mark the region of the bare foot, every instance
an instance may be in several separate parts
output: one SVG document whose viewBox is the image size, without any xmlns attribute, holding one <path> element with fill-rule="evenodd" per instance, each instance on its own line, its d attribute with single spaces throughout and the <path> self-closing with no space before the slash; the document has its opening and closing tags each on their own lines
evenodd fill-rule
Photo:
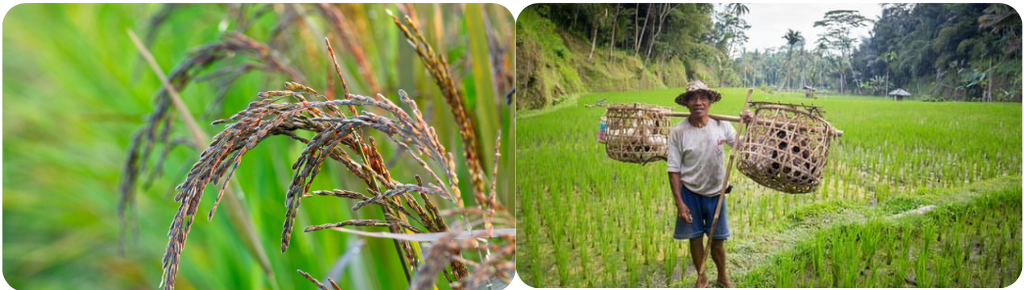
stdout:
<svg viewBox="0 0 1024 290">
<path fill-rule="evenodd" d="M 727 278 L 719 277 L 717 281 L 716 282 L 717 285 L 722 288 L 734 288 L 734 286 L 731 281 Z"/>
<path fill-rule="evenodd" d="M 699 275 L 694 287 L 697 288 L 707 288 L 709 282 L 706 276 L 702 275 Z"/>
</svg>

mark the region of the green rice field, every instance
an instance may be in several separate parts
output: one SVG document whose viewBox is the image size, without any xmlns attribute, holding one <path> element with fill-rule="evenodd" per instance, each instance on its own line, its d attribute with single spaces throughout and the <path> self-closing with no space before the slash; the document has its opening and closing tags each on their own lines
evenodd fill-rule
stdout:
<svg viewBox="0 0 1024 290">
<path fill-rule="evenodd" d="M 726 243 L 729 274 L 737 287 L 1005 287 L 1015 282 L 1021 271 L 1021 103 L 896 102 L 878 97 L 828 96 L 808 100 L 798 93 L 767 94 L 756 90 L 752 100 L 819 105 L 826 119 L 846 134 L 833 143 L 821 186 L 813 194 L 791 195 L 763 187 L 735 171 L 732 175 L 733 192 L 726 197 L 732 237 Z M 641 165 L 614 161 L 606 157 L 603 144 L 597 143 L 598 123 L 606 109 L 583 106 L 606 98 L 608 104 L 637 102 L 686 109 L 671 102 L 682 88 L 645 91 L 600 93 L 582 96 L 542 111 L 518 112 L 517 133 L 516 211 L 518 222 L 518 272 L 527 284 L 537 287 L 692 287 L 696 277 L 686 242 L 672 239 L 675 213 L 664 161 Z M 725 88 L 722 101 L 712 105 L 711 114 L 738 115 L 747 89 Z M 713 282 L 716 271 L 709 258 L 708 276 Z"/>
</svg>

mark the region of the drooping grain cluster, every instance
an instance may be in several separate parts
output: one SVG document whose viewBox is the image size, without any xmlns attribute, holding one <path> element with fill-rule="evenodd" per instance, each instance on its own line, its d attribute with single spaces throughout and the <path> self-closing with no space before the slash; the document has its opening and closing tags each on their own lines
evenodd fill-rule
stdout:
<svg viewBox="0 0 1024 290">
<path fill-rule="evenodd" d="M 420 269 L 410 284 L 410 290 L 419 289 L 432 289 L 436 282 L 437 272 L 443 270 L 446 263 L 462 260 L 479 269 L 470 276 L 453 285 L 453 287 L 468 289 L 480 289 L 493 277 L 505 279 L 511 279 L 509 275 L 514 269 L 514 263 L 502 262 L 507 258 L 513 257 L 515 253 L 515 247 L 493 245 L 486 248 L 491 254 L 489 259 L 478 264 L 464 259 L 458 253 L 465 250 L 479 249 L 478 239 L 488 237 L 506 240 L 511 244 L 515 244 L 515 236 L 507 234 L 495 236 L 487 232 L 478 232 L 467 237 L 458 237 L 462 240 L 456 240 L 458 233 L 454 232 L 444 235 L 435 243 L 427 257 L 426 262 Z"/>
<path fill-rule="evenodd" d="M 412 228 L 407 219 L 415 220 L 429 231 L 439 232 L 448 230 L 435 209 L 424 211 L 409 194 L 417 193 L 423 197 L 428 194 L 437 195 L 462 205 L 455 168 L 455 159 L 440 143 L 433 127 L 427 125 L 417 106 L 404 91 L 399 91 L 400 99 L 411 107 L 413 114 L 409 115 L 385 97 L 379 96 L 380 102 L 366 96 L 348 95 L 348 99 L 320 102 L 309 102 L 301 95 L 308 92 L 290 92 L 299 103 L 275 103 L 278 99 L 265 99 L 251 103 L 247 109 L 215 124 L 231 122 L 224 131 L 214 137 L 208 149 L 204 151 L 179 188 L 175 201 L 182 203 L 170 229 L 170 239 L 165 257 L 166 283 L 172 284 L 179 256 L 206 184 L 221 182 L 222 186 L 209 217 L 213 215 L 227 182 L 239 164 L 243 155 L 268 136 L 285 135 L 305 143 L 306 147 L 292 168 L 296 170 L 286 196 L 287 210 L 281 244 L 282 252 L 286 250 L 290 242 L 295 215 L 302 197 L 309 191 L 311 183 L 328 157 L 340 162 L 353 174 L 364 180 L 372 191 L 362 198 L 353 192 L 340 190 L 331 191 L 332 195 L 362 199 L 351 209 L 356 210 L 368 204 L 375 204 L 391 210 L 386 221 L 357 220 L 307 228 L 306 231 L 346 225 L 381 226 Z M 375 142 L 357 144 L 354 137 L 362 127 L 384 132 L 392 141 L 411 152 L 411 156 L 421 165 L 432 181 L 422 185 L 404 184 L 392 179 L 382 165 L 384 160 L 376 150 Z M 391 119 L 364 111 L 358 116 L 344 116 L 339 106 L 374 106 L 391 113 Z M 364 152 L 361 156 L 366 162 L 355 161 L 340 145 L 344 145 L 355 152 Z M 315 131 L 314 137 L 308 140 L 294 135 L 295 130 Z M 454 281 L 464 277 L 467 273 L 457 265 L 453 274 Z M 441 170 L 439 176 L 424 159 L 429 160 Z M 412 213 L 405 210 L 403 202 L 414 209 Z M 286 93 L 270 92 L 262 95 L 281 95 Z M 433 208 L 428 199 L 423 199 L 429 208 Z M 414 259 L 409 262 L 413 265 L 420 264 Z"/>
<path fill-rule="evenodd" d="M 319 5 L 320 12 L 342 35 L 366 83 L 373 91 L 372 97 L 351 94 L 329 41 L 327 45 L 344 94 L 335 100 L 332 77 L 322 94 L 304 84 L 306 80 L 277 49 L 291 48 L 280 41 L 289 35 L 281 33 L 292 24 L 310 22 L 301 5 L 292 5 L 283 10 L 272 10 L 281 16 L 264 44 L 242 35 L 257 18 L 271 11 L 268 4 L 250 12 L 239 6 L 237 26 L 223 34 L 221 41 L 195 49 L 171 73 L 172 90 L 180 91 L 192 81 L 214 81 L 221 88 L 203 118 L 217 109 L 228 87 L 243 74 L 257 71 L 283 74 L 294 82 L 284 83 L 285 90 L 260 92 L 255 95 L 260 99 L 229 118 L 213 121 L 214 125 L 225 124 L 224 130 L 211 139 L 193 133 L 193 145 L 202 152 L 180 185 L 174 199 L 180 204 L 169 229 L 167 248 L 163 258 L 162 288 L 173 289 L 182 251 L 205 189 L 210 184 L 219 185 L 217 196 L 206 218 L 212 219 L 224 195 L 235 226 L 250 227 L 248 240 L 256 240 L 250 225 L 237 224 L 248 216 L 234 198 L 238 186 L 229 184 L 244 155 L 268 137 L 281 135 L 305 144 L 305 148 L 292 166 L 294 173 L 285 196 L 286 208 L 281 237 L 281 251 L 286 251 L 290 243 L 296 216 L 303 198 L 330 196 L 354 200 L 353 211 L 375 206 L 383 212 L 383 220 L 358 219 L 307 226 L 306 232 L 355 226 L 388 228 L 390 234 L 399 236 L 435 233 L 451 233 L 456 246 L 433 247 L 437 239 L 425 240 L 393 239 L 408 280 L 410 270 L 416 271 L 417 277 L 435 277 L 441 271 L 454 289 L 490 286 L 492 277 L 508 281 L 514 268 L 515 236 L 505 229 L 495 231 L 495 225 L 515 226 L 515 220 L 496 199 L 497 162 L 492 176 L 490 193 L 484 190 L 485 181 L 475 123 L 462 103 L 462 95 L 445 59 L 436 54 L 410 19 L 406 18 L 412 33 L 394 17 L 396 23 L 410 40 L 442 91 L 456 118 L 467 164 L 457 164 L 455 157 L 442 146 L 433 127 L 429 126 L 416 104 L 404 91 L 397 92 L 408 111 L 404 110 L 380 93 L 372 68 L 340 9 L 331 5 Z M 121 216 L 134 200 L 132 192 L 155 144 L 165 144 L 164 151 L 156 166 L 158 174 L 170 147 L 172 115 L 167 91 L 161 90 L 155 99 L 157 107 L 133 141 L 121 186 L 122 199 Z M 421 165 L 423 178 L 417 175 L 414 181 L 393 180 L 389 164 L 378 150 L 377 140 L 362 133 L 376 130 L 388 136 L 384 146 L 398 146 L 401 158 L 408 157 Z M 310 188 L 325 163 L 337 162 L 366 185 L 364 192 L 341 189 L 314 190 Z M 465 208 L 455 170 L 466 167 L 470 170 L 477 207 Z M 247 56 L 247 61 L 225 66 L 204 75 L 198 75 L 218 61 L 223 62 L 236 54 Z M 421 256 L 421 245 L 445 250 L 426 258 Z M 273 273 L 265 259 L 260 259 L 265 272 L 273 281 Z M 462 258 L 463 250 L 477 251 L 477 258 Z M 248 250 L 260 254 L 262 248 L 257 241 Z M 327 289 L 322 283 L 299 271 L 319 287 Z M 157 15 L 170 14 L 174 6 L 169 6 Z M 158 26 L 163 20 L 154 18 L 150 28 Z M 313 137 L 303 137 L 300 131 L 312 132 Z M 325 97 L 327 102 L 309 102 Z M 482 223 L 484 231 L 476 230 Z"/>
<path fill-rule="evenodd" d="M 475 137 L 476 126 L 470 119 L 462 102 L 463 98 L 451 76 L 447 59 L 443 56 L 438 56 L 420 32 L 418 27 L 412 19 L 406 16 L 405 21 L 408 26 L 404 24 L 388 10 L 394 22 L 399 28 L 416 51 L 427 70 L 434 78 L 435 82 L 441 90 L 455 117 L 459 132 L 466 149 L 464 151 L 475 191 L 475 196 L 480 202 L 484 188 L 484 174 L 482 164 L 482 159 L 478 152 L 478 142 Z"/>
<path fill-rule="evenodd" d="M 254 70 L 283 73 L 291 79 L 301 81 L 306 77 L 290 66 L 290 61 L 266 45 L 241 34 L 229 32 L 223 35 L 221 41 L 209 44 L 190 51 L 187 58 L 171 71 L 168 78 L 175 90 L 180 91 L 194 81 L 207 81 L 218 80 L 217 85 L 224 88 L 218 91 L 210 108 L 218 107 L 226 92 L 226 88 L 241 75 Z M 134 195 L 139 176 L 145 174 L 148 168 L 152 172 L 142 186 L 147 189 L 162 173 L 163 165 L 169 153 L 176 145 L 189 142 L 171 142 L 170 135 L 175 116 L 171 110 L 171 100 L 166 89 L 162 87 L 154 97 L 155 109 L 146 118 L 146 122 L 132 137 L 119 186 L 120 199 L 118 212 L 122 225 L 122 244 L 126 227 L 129 220 L 124 212 L 134 209 Z M 202 76 L 198 76 L 212 65 L 236 54 L 248 56 L 259 64 L 247 63 L 226 67 Z M 165 144 L 157 160 L 151 168 L 147 166 L 156 144 Z"/>
</svg>

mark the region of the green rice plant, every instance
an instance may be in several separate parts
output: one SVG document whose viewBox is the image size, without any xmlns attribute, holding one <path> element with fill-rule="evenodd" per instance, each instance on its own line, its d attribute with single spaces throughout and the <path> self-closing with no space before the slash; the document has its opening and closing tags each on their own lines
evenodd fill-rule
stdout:
<svg viewBox="0 0 1024 290">
<path fill-rule="evenodd" d="M 603 230 L 600 232 L 601 246 L 602 249 L 601 256 L 603 264 L 602 265 L 603 268 L 601 272 L 603 279 L 600 280 L 601 285 L 612 285 L 615 263 L 615 247 L 613 239 L 615 235 L 611 229 L 613 227 L 602 227 Z"/>
<path fill-rule="evenodd" d="M 826 269 L 826 257 L 825 248 L 826 246 L 822 238 L 818 237 L 813 244 L 812 249 L 813 264 L 812 273 L 818 274 L 825 273 Z M 826 285 L 831 285 L 830 281 L 819 281 L 822 283 L 814 286 L 820 287 L 824 287 Z M 832 276 L 824 275 L 823 278 L 827 278 Z"/>
<path fill-rule="evenodd" d="M 935 227 L 930 223 L 925 223 L 921 229 L 921 237 L 922 247 L 917 249 L 915 257 L 915 267 L 914 269 L 916 284 L 922 287 L 931 287 L 933 276 L 928 267 L 929 259 L 932 254 L 930 248 L 935 235 Z"/>
<path fill-rule="evenodd" d="M 560 243 L 555 243 L 554 246 L 555 252 L 555 256 L 556 268 L 559 280 L 560 286 L 567 287 L 571 285 L 569 279 L 569 272 L 571 263 L 569 259 L 569 251 L 565 248 L 569 246 Z"/>
<path fill-rule="evenodd" d="M 1001 258 L 1014 255 L 1003 252 L 1007 248 L 1015 249 L 1020 240 L 1003 232 L 1001 225 L 1006 224 L 1017 228 L 1021 221 L 1017 219 L 997 219 L 1003 210 L 1019 208 L 1019 194 L 1020 190 L 1008 190 L 989 193 L 968 202 L 949 204 L 919 217 L 911 216 L 894 221 L 879 220 L 852 226 L 841 226 L 818 233 L 818 239 L 797 245 L 795 252 L 789 252 L 780 257 L 797 257 L 793 264 L 813 263 L 813 261 L 801 262 L 799 257 L 808 256 L 809 260 L 814 258 L 812 254 L 803 254 L 822 245 L 831 248 L 831 273 L 817 277 L 811 280 L 827 281 L 829 277 L 837 277 L 836 286 L 846 285 L 852 279 L 858 287 L 880 287 L 929 286 L 962 287 L 997 286 L 1016 276 L 1015 265 L 1006 262 Z M 960 247 L 965 240 L 973 244 L 971 234 L 956 229 L 967 228 L 968 220 L 992 230 L 976 238 L 983 243 L 968 247 Z M 871 251 L 872 245 L 864 243 L 866 238 L 878 234 L 892 238 L 892 243 L 876 251 Z M 851 263 L 842 260 L 852 256 L 845 250 L 853 247 L 859 256 L 852 259 L 859 262 Z M 850 272 L 864 271 L 857 278 L 844 275 L 843 271 Z M 967 214 L 980 208 L 991 209 L 972 215 Z M 779 283 L 788 283 L 785 277 L 777 277 Z M 887 256 L 891 257 L 892 263 L 884 262 Z M 975 262 L 985 266 L 973 266 L 969 264 Z M 786 270 L 770 269 L 773 273 Z M 860 244 L 849 244 L 859 239 Z M 982 268 L 990 269 L 986 271 L 976 270 Z M 902 253 L 894 257 L 893 252 Z"/>
<path fill-rule="evenodd" d="M 533 209 L 526 212 L 522 221 L 521 226 L 524 230 L 524 234 L 522 238 L 527 239 L 525 250 L 519 253 L 525 253 L 522 259 L 541 259 L 541 245 L 544 243 L 540 236 L 541 233 L 540 228 L 541 223 L 539 210 Z M 530 275 L 522 275 L 524 282 L 534 285 L 538 284 L 540 278 L 544 276 L 541 267 L 534 265 L 530 265 L 529 271 Z M 524 203 L 516 203 L 533 208 L 534 201 L 527 201 Z"/>
<path fill-rule="evenodd" d="M 671 241 L 662 249 L 664 249 L 662 253 L 663 261 L 663 269 L 665 277 L 664 276 L 666 286 L 672 285 L 672 278 L 680 260 L 677 256 L 677 246 L 675 241 Z M 684 263 L 687 260 L 683 259 Z"/>
<path fill-rule="evenodd" d="M 775 287 L 786 288 L 791 288 L 796 287 L 795 281 L 793 280 L 794 276 L 795 268 L 793 264 L 793 260 L 789 257 L 784 257 L 779 260 L 779 264 L 775 273 L 776 281 Z"/>
</svg>

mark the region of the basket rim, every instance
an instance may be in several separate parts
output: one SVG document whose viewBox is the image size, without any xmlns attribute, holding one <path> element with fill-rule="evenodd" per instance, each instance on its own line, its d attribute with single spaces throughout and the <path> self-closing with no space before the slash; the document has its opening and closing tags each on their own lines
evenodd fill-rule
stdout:
<svg viewBox="0 0 1024 290">
<path fill-rule="evenodd" d="M 620 103 L 606 104 L 606 109 L 646 109 L 667 110 L 671 110 L 670 107 L 653 104 L 635 102 L 633 103 Z"/>
<path fill-rule="evenodd" d="M 750 104 L 754 106 L 755 112 L 763 109 L 779 109 L 804 114 L 811 118 L 816 122 L 820 122 L 825 125 L 826 131 L 830 138 L 836 138 L 840 136 L 837 129 L 828 121 L 823 116 L 823 110 L 817 106 L 802 104 L 793 104 L 778 102 L 762 102 L 751 102 Z M 757 114 L 755 113 L 755 119 L 757 118 Z"/>
<path fill-rule="evenodd" d="M 781 107 L 779 108 L 794 110 L 809 114 L 814 116 L 823 117 L 824 111 L 820 106 L 811 105 L 800 103 L 799 104 L 793 103 L 776 102 L 762 101 L 753 101 L 749 103 L 753 109 L 761 109 L 761 107 Z"/>
</svg>

